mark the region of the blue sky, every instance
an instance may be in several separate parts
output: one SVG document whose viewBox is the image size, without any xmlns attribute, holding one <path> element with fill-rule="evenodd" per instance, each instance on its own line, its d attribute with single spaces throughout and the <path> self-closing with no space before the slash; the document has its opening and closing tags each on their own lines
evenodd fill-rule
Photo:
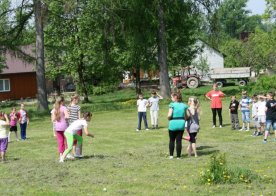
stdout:
<svg viewBox="0 0 276 196">
<path fill-rule="evenodd" d="M 263 14 L 265 9 L 266 4 L 265 0 L 249 0 L 247 6 L 248 9 L 251 10 L 252 14 Z"/>
</svg>

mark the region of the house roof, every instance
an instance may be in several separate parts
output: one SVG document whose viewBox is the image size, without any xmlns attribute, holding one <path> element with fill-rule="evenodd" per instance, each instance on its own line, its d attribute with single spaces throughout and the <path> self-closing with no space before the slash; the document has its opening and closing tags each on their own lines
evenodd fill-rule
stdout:
<svg viewBox="0 0 276 196">
<path fill-rule="evenodd" d="M 5 55 L 6 61 L 6 68 L 4 68 L 0 74 L 7 74 L 24 73 L 35 72 L 35 65 L 33 62 L 29 61 L 26 60 L 21 57 L 19 57 L 23 55 L 17 54 L 17 52 L 10 51 L 6 51 Z M 29 55 L 33 56 L 32 48 L 34 47 L 30 46 L 24 46 L 20 48 L 23 52 Z"/>
<path fill-rule="evenodd" d="M 209 44 L 205 41 L 199 38 L 200 39 L 196 40 L 201 42 L 208 47 L 213 49 L 215 51 L 220 54 L 224 57 L 225 57 L 227 56 L 223 53 L 217 48 L 210 46 L 210 44 Z"/>
</svg>

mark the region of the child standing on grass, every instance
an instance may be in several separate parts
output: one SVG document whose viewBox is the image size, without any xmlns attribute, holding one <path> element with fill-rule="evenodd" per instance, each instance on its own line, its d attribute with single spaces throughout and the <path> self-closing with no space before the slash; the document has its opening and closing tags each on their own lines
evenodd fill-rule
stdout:
<svg viewBox="0 0 276 196">
<path fill-rule="evenodd" d="M 71 101 L 70 104 L 67 108 L 69 112 L 69 126 L 75 121 L 81 118 L 81 114 L 80 109 L 82 108 L 78 105 L 79 97 L 78 95 L 74 95 L 71 97 Z M 75 157 L 82 157 L 82 144 L 78 147 L 76 147 L 77 141 L 75 138 L 74 142 L 73 151 Z M 76 133 L 80 136 L 82 136 L 82 129 L 81 129 Z"/>
<path fill-rule="evenodd" d="M 9 124 L 9 120 L 7 114 L 6 114 L 2 112 L 0 112 L 0 147 L 1 161 L 4 162 L 5 160 L 6 151 L 8 146 L 8 134 Z"/>
<path fill-rule="evenodd" d="M 83 115 L 83 119 L 79 119 L 74 121 L 65 131 L 65 135 L 67 142 L 67 148 L 62 155 L 59 162 L 64 162 L 64 160 L 68 153 L 70 153 L 73 148 L 73 142 L 75 138 L 77 141 L 77 146 L 79 146 L 81 145 L 83 140 L 82 136 L 81 136 L 76 133 L 80 130 L 84 130 L 84 131 L 87 136 L 94 137 L 94 135 L 90 134 L 88 130 L 88 127 L 87 122 L 89 122 L 90 121 L 92 117 L 92 113 L 90 112 L 85 112 Z"/>
<path fill-rule="evenodd" d="M 258 128 L 259 127 L 258 122 L 258 118 L 257 111 L 258 107 L 257 100 L 257 95 L 253 95 L 255 96 L 252 96 L 252 119 L 253 125 L 255 129 L 255 130 L 252 136 L 257 136 L 259 135 Z"/>
<path fill-rule="evenodd" d="M 138 125 L 136 130 L 138 133 L 141 129 L 141 122 L 143 118 L 145 129 L 149 131 L 148 126 L 146 114 L 147 109 L 148 105 L 149 105 L 148 100 L 143 98 L 143 94 L 139 94 L 138 97 L 137 103 L 138 111 Z"/>
<path fill-rule="evenodd" d="M 60 157 L 61 157 L 65 149 L 66 142 L 64 134 L 64 132 L 68 126 L 67 125 L 66 119 L 70 118 L 69 117 L 69 115 L 67 109 L 64 105 L 64 98 L 62 97 L 58 97 L 56 100 L 54 108 L 51 112 L 51 119 L 55 126 L 56 136 L 58 144 L 58 150 Z"/>
<path fill-rule="evenodd" d="M 239 122 L 238 111 L 239 103 L 236 99 L 236 96 L 231 96 L 231 101 L 229 107 L 229 113 L 231 118 L 232 130 L 237 130 L 241 127 L 239 127 Z"/>
<path fill-rule="evenodd" d="M 188 154 L 190 157 L 192 152 L 193 152 L 195 157 L 197 157 L 196 144 L 196 137 L 199 130 L 195 130 L 191 129 L 191 126 L 192 122 L 197 123 L 195 124 L 199 125 L 200 116 L 199 118 L 200 111 L 199 102 L 197 98 L 195 97 L 190 97 L 188 101 L 189 108 L 188 109 L 189 119 L 187 123 L 187 130 L 189 134 L 190 138 L 189 143 L 189 145 L 187 149 Z"/>
<path fill-rule="evenodd" d="M 249 131 L 250 129 L 250 108 L 252 101 L 248 96 L 246 91 L 243 91 L 242 94 L 242 100 L 240 102 L 240 107 L 242 115 L 242 119 L 243 123 L 242 128 L 241 127 L 240 131 L 246 130 L 244 131 Z"/>
<path fill-rule="evenodd" d="M 158 118 L 159 104 L 159 100 L 162 99 L 163 99 L 163 97 L 159 95 L 156 91 L 152 91 L 151 96 L 148 101 L 149 103 L 150 109 L 150 113 L 151 119 L 152 129 L 158 129 Z"/>
<path fill-rule="evenodd" d="M 18 113 L 19 122 L 20 126 L 21 140 L 25 140 L 27 139 L 26 134 L 27 125 L 29 124 L 29 117 L 27 111 L 23 108 L 25 108 L 24 104 L 22 102 L 20 109 Z"/>
<path fill-rule="evenodd" d="M 274 98 L 274 93 L 270 92 L 267 95 L 266 112 L 266 128 L 263 143 L 267 143 L 267 138 L 269 134 L 270 128 L 271 125 L 275 133 L 275 136 L 274 140 L 276 143 L 276 100 Z"/>
<path fill-rule="evenodd" d="M 16 141 L 19 141 L 17 131 L 17 127 L 18 115 L 16 111 L 16 109 L 17 108 L 13 107 L 9 116 L 10 118 L 10 129 L 8 139 L 9 143 L 11 140 L 10 138 L 11 132 L 14 132 L 16 137 Z"/>
<path fill-rule="evenodd" d="M 257 103 L 257 109 L 258 125 L 259 125 L 258 128 L 258 135 L 256 136 L 263 135 L 265 130 L 266 114 L 266 103 L 265 99 L 263 95 L 260 95 L 259 97 L 259 101 Z"/>
</svg>

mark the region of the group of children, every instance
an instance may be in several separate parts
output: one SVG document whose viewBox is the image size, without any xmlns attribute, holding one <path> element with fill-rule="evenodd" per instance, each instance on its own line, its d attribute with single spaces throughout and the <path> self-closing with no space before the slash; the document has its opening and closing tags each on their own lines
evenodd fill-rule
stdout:
<svg viewBox="0 0 276 196">
<path fill-rule="evenodd" d="M 89 133 L 87 127 L 88 127 L 87 123 L 91 120 L 92 116 L 91 112 L 83 112 L 83 118 L 81 118 L 80 106 L 78 104 L 79 99 L 78 95 L 73 95 L 70 102 L 69 106 L 65 107 L 65 101 L 63 97 L 58 97 L 55 102 L 53 110 L 51 112 L 51 119 L 53 123 L 53 127 L 55 131 L 55 135 L 58 143 L 59 159 L 60 162 L 64 162 L 66 158 L 70 159 L 78 158 L 82 157 L 82 141 L 83 141 L 82 137 L 83 129 L 87 136 L 94 137 L 93 135 Z M 69 152 L 73 151 L 73 155 Z"/>
<path fill-rule="evenodd" d="M 177 93 L 172 93 L 172 102 L 169 107 L 170 107 L 168 117 L 170 121 L 169 126 L 169 130 L 170 142 L 169 146 L 170 150 L 170 160 L 173 156 L 174 147 L 176 144 L 177 158 L 180 158 L 182 146 L 182 139 L 187 140 L 189 143 L 187 150 L 189 157 L 193 153 L 195 157 L 197 157 L 196 146 L 196 137 L 199 130 L 199 116 L 200 112 L 199 101 L 195 96 L 188 98 L 188 105 L 182 103 L 182 97 L 180 92 L 175 92 Z M 138 111 L 138 125 L 136 130 L 138 133 L 141 129 L 141 124 L 142 118 L 144 122 L 145 130 L 149 130 L 146 114 L 147 112 L 147 108 L 150 108 L 150 113 L 151 119 L 152 129 L 158 129 L 158 122 L 159 100 L 164 98 L 155 91 L 151 91 L 151 96 L 148 100 L 144 98 L 142 94 L 138 95 L 137 105 Z M 183 136 L 184 130 L 188 131 L 187 132 L 187 136 Z M 184 107 L 179 108 L 179 104 Z M 193 128 L 196 126 L 198 128 Z"/>
<path fill-rule="evenodd" d="M 264 136 L 263 142 L 266 143 L 268 134 L 270 130 L 271 125 L 275 133 L 275 142 L 276 140 L 276 102 L 274 98 L 274 93 L 270 92 L 265 95 L 254 95 L 250 98 L 245 90 L 242 93 L 242 98 L 240 102 L 236 100 L 236 96 L 231 96 L 231 101 L 229 107 L 229 112 L 231 117 L 232 129 L 235 130 L 246 131 L 250 131 L 250 109 L 251 111 L 252 122 L 255 129 L 253 136 Z M 240 127 L 238 113 L 238 109 L 242 110 L 241 111 L 242 117 L 242 126 L 240 130 Z"/>
<path fill-rule="evenodd" d="M 21 106 L 19 112 L 17 112 L 15 107 L 13 108 L 12 109 L 10 114 L 9 115 L 3 112 L 0 112 L 0 145 L 1 161 L 5 161 L 5 157 L 6 151 L 8 147 L 8 143 L 11 142 L 11 132 L 14 132 L 16 137 L 16 141 L 19 141 L 17 131 L 17 123 L 19 122 L 20 127 L 21 139 L 22 140 L 27 140 L 26 133 L 27 124 L 29 124 L 29 118 L 27 112 L 24 108 L 24 104 L 21 104 Z"/>
<path fill-rule="evenodd" d="M 146 113 L 147 113 L 147 109 L 149 106 L 150 110 L 150 114 L 151 118 L 152 129 L 158 129 L 158 118 L 159 104 L 159 100 L 164 98 L 155 91 L 152 91 L 151 93 L 151 97 L 147 100 L 148 99 L 144 99 L 143 94 L 139 94 L 138 97 L 137 103 L 138 113 L 138 125 L 136 130 L 138 133 L 141 129 L 141 123 L 143 118 L 145 129 L 148 130 L 149 130 Z"/>
</svg>

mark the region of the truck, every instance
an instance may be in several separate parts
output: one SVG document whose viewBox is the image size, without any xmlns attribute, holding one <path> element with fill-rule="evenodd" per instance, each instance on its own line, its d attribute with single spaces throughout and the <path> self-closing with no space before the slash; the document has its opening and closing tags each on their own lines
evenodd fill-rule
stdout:
<svg viewBox="0 0 276 196">
<path fill-rule="evenodd" d="M 228 68 L 213 68 L 203 75 L 202 73 L 201 75 L 199 70 L 192 66 L 186 66 L 188 67 L 183 67 L 180 72 L 181 73 L 177 75 L 172 78 L 173 84 L 175 86 L 178 88 L 186 87 L 191 88 L 197 88 L 200 84 L 205 83 L 209 83 L 213 82 L 217 83 L 218 86 L 221 87 L 225 85 L 229 79 L 237 81 L 240 86 L 244 86 L 248 83 L 249 79 L 251 76 L 251 71 L 250 67 Z"/>
<path fill-rule="evenodd" d="M 217 83 L 218 87 L 221 87 L 225 85 L 229 79 L 236 80 L 239 85 L 240 86 L 244 86 L 248 83 L 249 79 L 251 76 L 251 68 L 249 67 L 240 67 L 236 68 L 215 68 L 211 69 L 207 75 L 209 76 L 210 80 L 210 81 L 215 82 Z"/>
</svg>

